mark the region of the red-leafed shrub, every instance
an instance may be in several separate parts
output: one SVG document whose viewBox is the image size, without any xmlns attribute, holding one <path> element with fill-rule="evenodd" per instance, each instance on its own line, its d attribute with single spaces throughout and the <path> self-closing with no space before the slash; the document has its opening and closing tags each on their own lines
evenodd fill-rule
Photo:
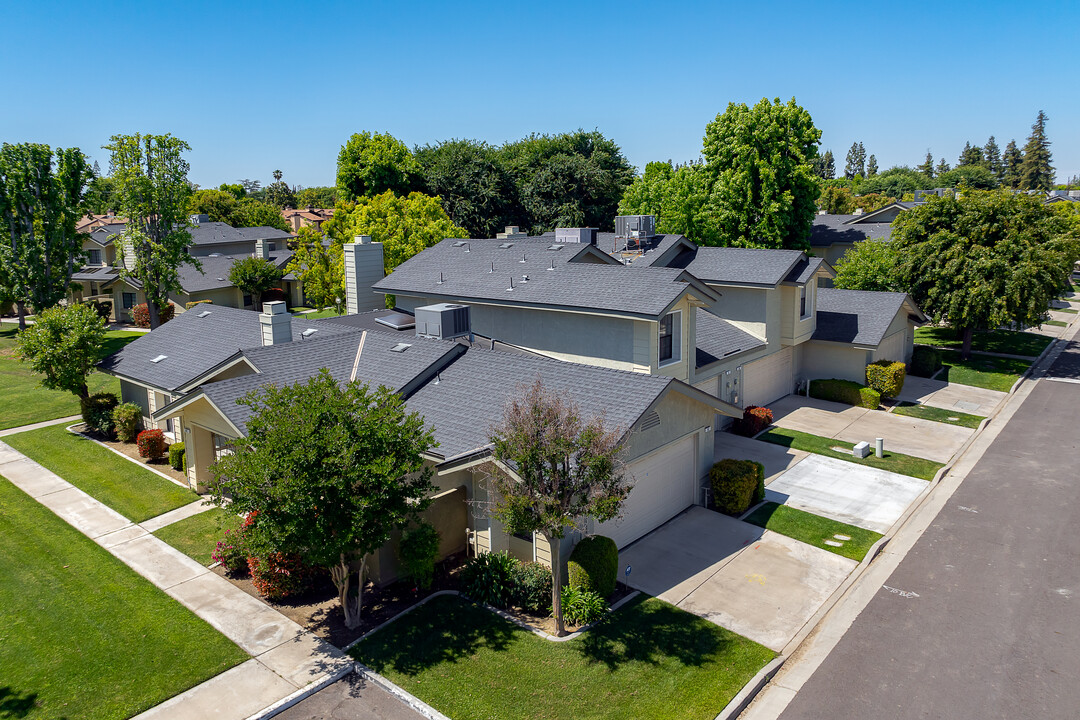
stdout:
<svg viewBox="0 0 1080 720">
<path fill-rule="evenodd" d="M 771 410 L 767 408 L 758 406 L 747 406 L 744 410 L 743 418 L 735 420 L 733 426 L 733 430 L 738 434 L 749 437 L 753 437 L 762 431 L 772 423 L 773 419 L 773 414 Z"/>
<path fill-rule="evenodd" d="M 287 301 L 287 297 L 285 291 L 280 288 L 270 288 L 263 292 L 261 296 L 261 301 L 263 304 L 275 301 Z"/>
<path fill-rule="evenodd" d="M 150 320 L 149 311 L 146 303 L 142 303 L 134 306 L 132 313 L 133 321 L 136 327 L 145 328 L 150 328 Z M 174 314 L 174 308 L 171 304 L 167 304 L 159 313 L 159 320 L 161 325 L 173 318 Z"/>
<path fill-rule="evenodd" d="M 140 456 L 141 457 L 153 460 L 163 457 L 167 451 L 167 447 L 162 429 L 151 429 L 140 432 L 137 437 L 137 444 Z"/>
<path fill-rule="evenodd" d="M 298 555 L 276 552 L 272 552 L 264 555 L 249 557 L 247 561 L 253 585 L 260 594 L 269 599 L 279 599 L 301 594 L 311 588 L 315 577 L 315 569 L 305 566 Z"/>
</svg>

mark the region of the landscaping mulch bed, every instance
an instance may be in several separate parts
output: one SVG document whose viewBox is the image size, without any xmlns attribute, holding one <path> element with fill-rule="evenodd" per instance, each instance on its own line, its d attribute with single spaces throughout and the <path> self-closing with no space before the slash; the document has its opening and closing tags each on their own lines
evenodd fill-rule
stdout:
<svg viewBox="0 0 1080 720">
<path fill-rule="evenodd" d="M 542 616 L 525 611 L 518 608 L 509 608 L 502 611 L 517 620 L 526 624 L 535 629 L 540 630 L 550 635 L 555 635 L 555 621 L 552 615 Z M 608 599 L 608 606 L 613 606 L 634 591 L 618 581 L 615 592 Z M 574 633 L 582 627 L 566 621 L 564 622 L 566 633 Z"/>
<path fill-rule="evenodd" d="M 140 457 L 137 443 L 123 443 L 111 438 L 105 437 L 88 429 L 85 424 L 79 423 L 71 428 L 123 454 L 134 461 L 167 475 L 171 478 L 187 486 L 189 481 L 186 475 L 173 469 L 169 464 L 167 456 L 156 460 L 150 460 Z"/>
</svg>

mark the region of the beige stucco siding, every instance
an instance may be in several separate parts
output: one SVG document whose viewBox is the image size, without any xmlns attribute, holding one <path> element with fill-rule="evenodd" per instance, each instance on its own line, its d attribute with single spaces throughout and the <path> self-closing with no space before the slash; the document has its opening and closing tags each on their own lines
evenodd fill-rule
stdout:
<svg viewBox="0 0 1080 720">
<path fill-rule="evenodd" d="M 843 379 L 865 384 L 865 367 L 872 359 L 872 354 L 869 350 L 857 348 L 845 344 L 817 341 L 811 341 L 805 345 L 803 361 L 803 375 L 808 379 Z"/>
<path fill-rule="evenodd" d="M 770 334 L 770 325 L 779 321 L 779 316 L 770 319 L 769 297 L 777 292 L 771 289 L 714 285 L 712 287 L 720 293 L 721 297 L 712 308 L 714 313 L 747 332 L 761 339 L 767 339 Z"/>
<path fill-rule="evenodd" d="M 623 453 L 623 462 L 629 465 L 639 458 L 662 447 L 679 440 L 692 433 L 699 432 L 704 437 L 709 434 L 704 431 L 706 427 L 711 429 L 714 423 L 714 413 L 713 409 L 676 391 L 671 391 L 652 408 L 659 414 L 660 424 L 647 430 L 639 430 L 636 425 L 628 438 Z M 710 436 L 708 442 L 699 442 L 699 456 L 697 460 L 697 468 L 699 476 L 706 475 L 712 464 L 712 444 Z"/>
</svg>

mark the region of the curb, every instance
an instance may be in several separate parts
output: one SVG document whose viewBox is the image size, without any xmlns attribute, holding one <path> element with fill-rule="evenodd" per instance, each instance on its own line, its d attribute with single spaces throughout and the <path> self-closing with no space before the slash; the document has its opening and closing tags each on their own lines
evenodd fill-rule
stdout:
<svg viewBox="0 0 1080 720">
<path fill-rule="evenodd" d="M 355 662 L 356 670 L 361 677 L 374 683 L 406 704 L 415 711 L 429 720 L 451 720 L 450 718 L 372 670 L 360 663 Z"/>
<path fill-rule="evenodd" d="M 787 656 L 781 655 L 769 663 L 752 678 L 716 717 L 715 720 L 731 720 L 741 714 L 761 690 L 776 674 L 787 660 Z"/>
<path fill-rule="evenodd" d="M 355 662 L 332 674 L 328 675 L 321 679 L 313 682 L 250 716 L 245 720 L 263 720 L 274 716 L 284 711 L 341 679 L 353 673 L 356 669 Z"/>
<path fill-rule="evenodd" d="M 176 480 L 168 475 L 145 464 L 139 462 L 119 451 L 82 432 L 71 429 L 81 423 L 76 423 L 65 428 L 67 431 L 88 440 L 136 465 L 145 469 L 165 479 L 172 483 L 189 490 L 191 489 L 189 485 Z"/>
</svg>

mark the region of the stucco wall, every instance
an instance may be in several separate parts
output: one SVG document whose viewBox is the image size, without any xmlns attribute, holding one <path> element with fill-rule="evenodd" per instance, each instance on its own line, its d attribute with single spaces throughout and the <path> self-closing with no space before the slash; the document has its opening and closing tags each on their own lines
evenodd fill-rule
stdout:
<svg viewBox="0 0 1080 720">
<path fill-rule="evenodd" d="M 671 391 L 654 408 L 660 418 L 660 425 L 643 431 L 635 427 L 627 440 L 622 460 L 628 464 L 656 449 L 678 440 L 693 432 L 701 432 L 708 442 L 703 439 L 699 444 L 698 475 L 706 475 L 712 464 L 712 453 L 713 443 L 703 429 L 707 427 L 712 428 L 715 414 L 713 409 L 679 392 Z"/>
<path fill-rule="evenodd" d="M 865 367 L 871 359 L 871 353 L 866 350 L 840 344 L 817 341 L 810 341 L 804 345 L 802 374 L 808 379 L 843 379 L 865 384 Z"/>
</svg>

